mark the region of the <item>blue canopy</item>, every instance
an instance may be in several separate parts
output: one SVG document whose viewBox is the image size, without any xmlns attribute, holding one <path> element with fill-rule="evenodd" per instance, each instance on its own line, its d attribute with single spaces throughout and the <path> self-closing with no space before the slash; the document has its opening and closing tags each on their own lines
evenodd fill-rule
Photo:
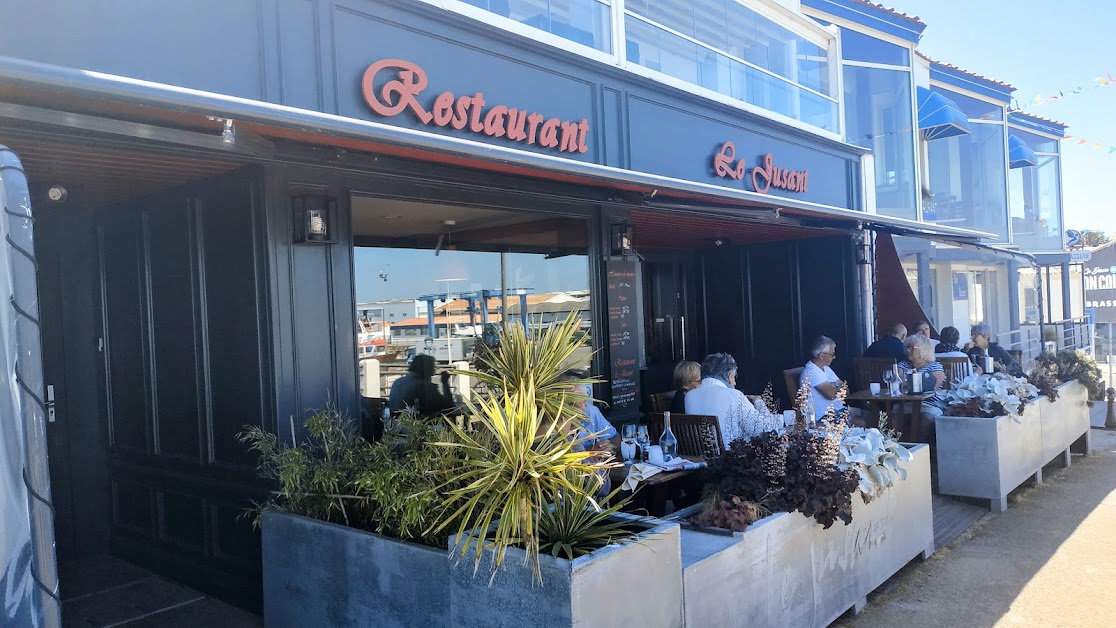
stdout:
<svg viewBox="0 0 1116 628">
<path fill-rule="evenodd" d="M 918 127 L 927 141 L 947 138 L 972 133 L 967 117 L 956 103 L 941 94 L 926 88 L 917 87 L 918 111 Z"/>
<path fill-rule="evenodd" d="M 1008 135 L 1009 161 L 1009 168 L 1035 167 L 1038 163 L 1037 158 L 1033 150 L 1027 146 L 1025 142 L 1017 136 Z"/>
</svg>

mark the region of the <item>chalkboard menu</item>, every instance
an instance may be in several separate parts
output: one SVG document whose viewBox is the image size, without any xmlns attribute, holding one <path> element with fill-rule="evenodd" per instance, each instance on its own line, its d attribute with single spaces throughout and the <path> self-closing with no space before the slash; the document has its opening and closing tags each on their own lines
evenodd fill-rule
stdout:
<svg viewBox="0 0 1116 628">
<path fill-rule="evenodd" d="M 638 412 L 640 403 L 639 354 L 640 349 L 638 319 L 636 261 L 610 261 L 606 263 L 607 287 L 608 323 L 612 413 L 620 416 Z"/>
</svg>

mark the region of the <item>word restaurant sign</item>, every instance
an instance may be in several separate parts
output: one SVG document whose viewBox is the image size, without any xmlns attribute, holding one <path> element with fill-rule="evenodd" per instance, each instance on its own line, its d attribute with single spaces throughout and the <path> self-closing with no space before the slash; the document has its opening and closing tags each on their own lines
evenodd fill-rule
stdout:
<svg viewBox="0 0 1116 628">
<path fill-rule="evenodd" d="M 501 138 L 567 153 L 587 153 L 589 120 L 568 121 L 534 112 L 498 104 L 490 106 L 482 92 L 460 96 L 448 91 L 438 94 L 427 106 L 419 101 L 428 84 L 428 76 L 420 66 L 408 61 L 396 59 L 385 59 L 372 64 L 367 68 L 362 77 L 362 92 L 365 101 L 374 112 L 384 117 L 393 117 L 408 110 L 423 124 L 456 129 L 496 138 Z M 376 91 L 375 82 L 382 73 L 391 77 Z"/>
<path fill-rule="evenodd" d="M 737 159 L 737 150 L 732 141 L 724 143 L 713 157 L 713 166 L 716 176 L 736 180 L 744 180 L 749 173 L 753 191 L 766 195 L 773 188 L 798 193 L 808 192 L 808 180 L 809 174 L 808 170 L 795 171 L 774 165 L 774 156 L 770 153 L 765 154 L 761 164 L 749 169 L 743 158 Z"/>
</svg>

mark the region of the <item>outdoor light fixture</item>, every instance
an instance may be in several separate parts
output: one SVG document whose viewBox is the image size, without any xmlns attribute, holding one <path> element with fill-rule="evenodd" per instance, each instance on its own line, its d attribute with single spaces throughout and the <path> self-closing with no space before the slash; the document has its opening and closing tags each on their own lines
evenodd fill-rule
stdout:
<svg viewBox="0 0 1116 628">
<path fill-rule="evenodd" d="M 721 247 L 726 246 L 731 244 L 730 240 L 723 238 L 717 238 L 713 243 L 715 247 Z"/>
<path fill-rule="evenodd" d="M 872 262 L 872 246 L 869 235 L 862 233 L 857 236 L 855 241 L 856 257 L 856 263 L 859 265 L 870 265 Z"/>
<path fill-rule="evenodd" d="M 68 192 L 66 188 L 61 186 L 56 185 L 50 187 L 47 191 L 47 196 L 50 201 L 55 202 L 64 202 L 68 196 Z"/>
<path fill-rule="evenodd" d="M 629 255 L 634 253 L 633 241 L 634 231 L 630 225 L 618 224 L 611 225 L 612 255 L 616 256 Z"/>
<path fill-rule="evenodd" d="M 293 223 L 293 243 L 331 244 L 337 242 L 336 226 L 337 206 L 337 200 L 331 197 L 306 195 L 292 197 Z"/>
</svg>

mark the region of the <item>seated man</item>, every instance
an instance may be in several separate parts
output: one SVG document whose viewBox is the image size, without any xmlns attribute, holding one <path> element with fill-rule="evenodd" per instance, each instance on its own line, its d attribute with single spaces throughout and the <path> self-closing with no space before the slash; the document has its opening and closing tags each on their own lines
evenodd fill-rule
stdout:
<svg viewBox="0 0 1116 628">
<path fill-rule="evenodd" d="M 835 357 L 836 349 L 835 341 L 825 336 L 821 336 L 813 341 L 810 351 L 811 358 L 806 364 L 800 376 L 800 387 L 808 388 L 809 394 L 807 401 L 808 407 L 802 409 L 804 415 L 808 417 L 813 416 L 814 420 L 819 421 L 826 417 L 828 412 L 833 417 L 848 413 L 849 417 L 860 415 L 854 409 L 848 408 L 838 396 L 839 389 L 843 382 L 830 367 Z"/>
<path fill-rule="evenodd" d="M 907 330 L 904 325 L 898 324 L 893 327 L 887 336 L 883 336 L 878 340 L 870 345 L 864 352 L 863 357 L 868 358 L 889 358 L 894 359 L 898 362 L 906 358 L 906 352 L 904 348 L 903 343 L 907 335 Z"/>
<path fill-rule="evenodd" d="M 415 410 L 420 417 L 432 417 L 456 408 L 452 393 L 449 386 L 450 374 L 445 370 L 441 375 L 441 389 L 431 381 L 435 371 L 435 357 L 424 354 L 416 355 L 408 367 L 408 374 L 392 383 L 389 396 L 389 407 L 392 417 L 405 408 L 409 407 Z"/>
<path fill-rule="evenodd" d="M 736 389 L 737 366 L 733 357 L 723 353 L 715 353 L 705 358 L 701 365 L 702 380 L 700 385 L 685 394 L 685 409 L 687 414 L 717 416 L 724 444 L 727 448 L 737 438 L 749 439 L 762 433 L 778 429 L 782 424 L 782 417 L 770 413 L 762 401 L 754 403 L 742 392 Z"/>
</svg>

